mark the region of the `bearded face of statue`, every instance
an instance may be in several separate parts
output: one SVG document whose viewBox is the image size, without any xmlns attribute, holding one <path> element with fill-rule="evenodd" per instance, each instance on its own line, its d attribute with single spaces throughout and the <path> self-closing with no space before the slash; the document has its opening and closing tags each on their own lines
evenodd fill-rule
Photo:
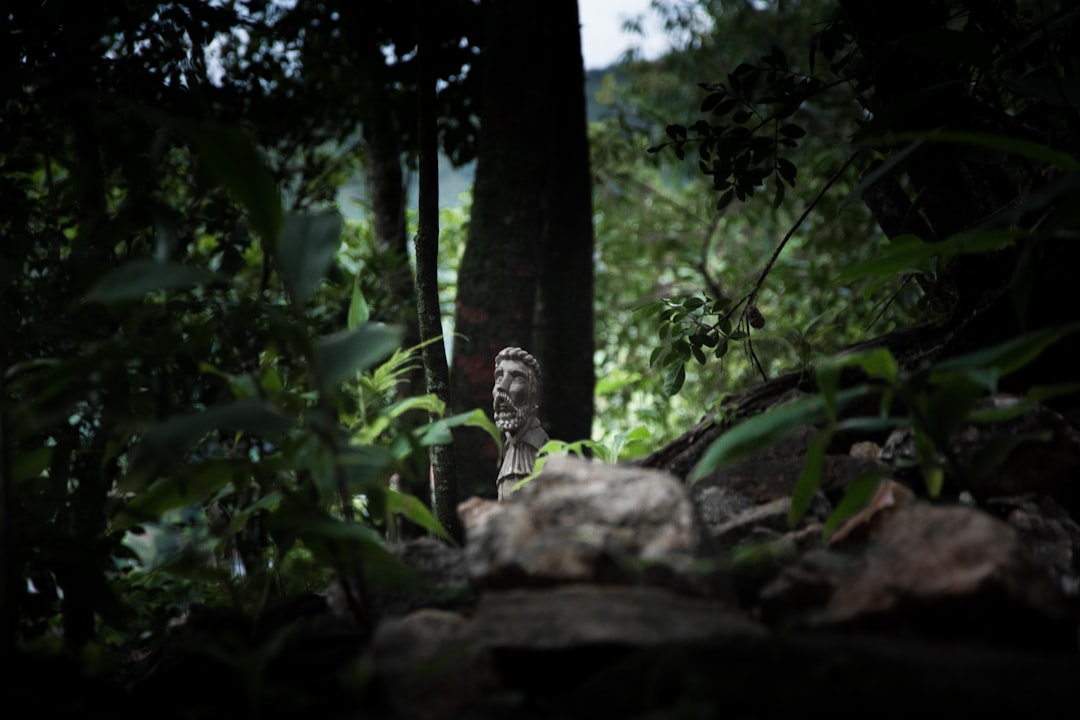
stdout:
<svg viewBox="0 0 1080 720">
<path fill-rule="evenodd" d="M 532 401 L 532 376 L 529 367 L 519 360 L 507 358 L 500 361 L 496 364 L 493 392 L 493 405 L 495 425 L 505 432 L 513 433 L 525 425 L 533 414 Z"/>
</svg>

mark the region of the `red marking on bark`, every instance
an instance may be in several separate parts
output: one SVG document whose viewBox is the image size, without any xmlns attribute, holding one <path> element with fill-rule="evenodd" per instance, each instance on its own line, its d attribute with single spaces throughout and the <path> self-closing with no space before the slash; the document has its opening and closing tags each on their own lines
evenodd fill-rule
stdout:
<svg viewBox="0 0 1080 720">
<path fill-rule="evenodd" d="M 458 366 L 465 374 L 471 384 L 476 385 L 486 382 L 489 383 L 492 381 L 493 373 L 491 362 L 485 357 L 478 355 L 461 356 L 458 360 Z"/>
<path fill-rule="evenodd" d="M 470 324 L 479 325 L 486 324 L 490 318 L 488 311 L 484 307 L 468 305 L 458 302 L 457 301 L 456 308 L 459 318 Z"/>
<path fill-rule="evenodd" d="M 517 275 L 522 278 L 531 278 L 535 273 L 535 265 L 528 263 L 521 263 L 517 269 Z"/>
</svg>

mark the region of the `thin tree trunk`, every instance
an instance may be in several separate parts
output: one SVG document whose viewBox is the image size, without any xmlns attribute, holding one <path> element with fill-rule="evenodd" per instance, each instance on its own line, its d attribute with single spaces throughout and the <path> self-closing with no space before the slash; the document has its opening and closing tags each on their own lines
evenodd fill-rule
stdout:
<svg viewBox="0 0 1080 720">
<path fill-rule="evenodd" d="M 420 0 L 418 58 L 419 217 L 417 234 L 415 238 L 418 315 L 421 340 L 425 341 L 442 335 L 437 275 L 439 225 L 438 220 L 438 149 L 436 119 L 436 78 L 433 54 L 436 48 L 429 42 L 426 5 L 436 0 Z M 453 448 L 449 444 L 432 445 L 431 454 L 436 518 L 457 541 L 462 542 L 462 534 L 456 513 L 458 497 Z M 449 373 L 444 343 L 440 341 L 425 344 L 423 353 L 427 390 L 444 402 L 447 408 L 451 407 Z"/>
</svg>

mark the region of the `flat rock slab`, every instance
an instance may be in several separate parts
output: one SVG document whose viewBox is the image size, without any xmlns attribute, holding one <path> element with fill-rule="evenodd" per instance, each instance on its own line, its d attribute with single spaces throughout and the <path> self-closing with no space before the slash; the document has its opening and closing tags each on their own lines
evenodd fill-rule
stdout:
<svg viewBox="0 0 1080 720">
<path fill-rule="evenodd" d="M 470 628 L 476 641 L 486 647 L 540 650 L 566 649 L 586 645 L 650 646 L 677 641 L 697 640 L 714 636 L 760 636 L 766 633 L 764 627 L 740 614 L 724 603 L 685 596 L 656 587 L 572 585 L 543 590 L 514 590 L 485 593 L 480 600 Z"/>
</svg>

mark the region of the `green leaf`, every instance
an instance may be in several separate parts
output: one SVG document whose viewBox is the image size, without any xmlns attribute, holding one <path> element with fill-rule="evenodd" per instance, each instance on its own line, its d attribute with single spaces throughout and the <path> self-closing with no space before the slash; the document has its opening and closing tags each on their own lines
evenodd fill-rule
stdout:
<svg viewBox="0 0 1080 720">
<path fill-rule="evenodd" d="M 263 438 L 272 438 L 285 432 L 294 425 L 294 419 L 276 407 L 257 399 L 243 399 L 212 407 L 203 412 L 172 417 L 148 428 L 133 450 L 128 471 L 120 489 L 127 491 L 137 491 L 165 469 L 183 463 L 191 446 L 211 431 L 218 430 L 251 435 Z"/>
<path fill-rule="evenodd" d="M 852 352 L 829 358 L 819 363 L 815 369 L 819 389 L 824 398 L 830 421 L 835 423 L 837 411 L 833 399 L 839 385 L 841 370 L 846 367 L 857 367 L 863 370 L 869 377 L 883 380 L 891 386 L 895 384 L 899 370 L 894 357 L 887 348 L 882 347 Z"/>
<path fill-rule="evenodd" d="M 739 459 L 768 446 L 785 436 L 797 427 L 821 423 L 826 417 L 825 402 L 821 396 L 816 395 L 771 409 L 740 422 L 726 431 L 711 444 L 690 474 L 690 483 L 696 482 L 719 466 Z M 856 387 L 837 392 L 837 406 L 842 407 L 852 400 L 866 395 L 871 389 L 866 387 Z"/>
<path fill-rule="evenodd" d="M 482 429 L 495 440 L 501 454 L 502 434 L 482 409 L 478 408 L 472 411 L 442 418 L 419 429 L 420 435 L 420 444 L 425 447 L 437 444 L 444 444 L 452 441 L 450 430 L 455 427 L 476 427 Z"/>
<path fill-rule="evenodd" d="M 86 296 L 86 300 L 93 302 L 116 302 L 141 299 L 147 292 L 184 289 L 214 280 L 224 280 L 224 277 L 203 268 L 187 265 L 143 259 L 131 261 L 104 274 L 91 288 Z"/>
<path fill-rule="evenodd" d="M 685 362 L 677 362 L 670 365 L 665 373 L 662 388 L 664 394 L 668 397 L 672 397 L 680 391 L 685 381 Z"/>
<path fill-rule="evenodd" d="M 900 133 L 894 136 L 893 141 L 916 140 L 962 144 L 1001 151 L 1026 157 L 1071 171 L 1080 170 L 1080 162 L 1067 152 L 1061 152 L 1043 144 L 1008 135 L 988 133 L 940 130 Z"/>
<path fill-rule="evenodd" d="M 867 261 L 848 269 L 840 274 L 838 282 L 843 283 L 870 278 L 884 277 L 929 270 L 933 259 L 937 258 L 937 268 L 945 268 L 957 255 L 987 253 L 1013 245 L 1023 235 L 1019 231 L 1004 229 L 970 231 L 956 234 L 941 242 L 925 242 L 913 235 L 901 235 L 894 239 L 886 249 Z"/>
<path fill-rule="evenodd" d="M 282 270 L 292 285 L 300 302 L 306 302 L 325 275 L 340 248 L 340 238 L 343 227 L 342 215 L 335 211 L 318 213 L 290 213 L 285 219 L 284 229 L 276 255 Z"/>
<path fill-rule="evenodd" d="M 360 287 L 359 276 L 354 280 L 347 320 L 347 329 L 352 330 L 369 320 L 370 312 L 367 304 Z"/>
<path fill-rule="evenodd" d="M 452 540 L 452 538 L 424 504 L 417 498 L 410 494 L 400 492 L 389 488 L 386 492 L 386 506 L 388 511 L 398 513 L 433 534 L 447 540 Z"/>
<path fill-rule="evenodd" d="M 234 536 L 244 528 L 252 517 L 263 511 L 273 512 L 278 506 L 282 499 L 282 495 L 276 491 L 272 491 L 263 496 L 253 503 L 236 509 L 233 513 L 228 527 L 219 538 L 219 544 Z"/>
<path fill-rule="evenodd" d="M 392 453 L 384 447 L 371 445 L 351 446 L 344 449 L 337 458 L 345 474 L 347 486 L 354 494 L 363 494 L 366 485 L 375 482 L 384 482 L 392 474 L 396 459 Z M 337 487 L 323 487 L 326 497 L 331 499 L 337 492 Z M 327 454 L 328 459 L 333 460 L 333 455 Z"/>
<path fill-rule="evenodd" d="M 940 251 L 937 245 L 924 242 L 917 236 L 908 234 L 898 236 L 892 240 L 886 248 L 876 253 L 868 260 L 842 271 L 837 278 L 837 283 L 844 284 L 868 278 L 887 277 L 902 273 L 910 273 L 925 270 L 930 258 L 937 256 Z"/>
<path fill-rule="evenodd" d="M 926 429 L 935 440 L 943 443 L 968 420 L 970 414 L 976 403 L 984 394 L 984 387 L 964 376 L 957 376 L 935 388 L 927 399 L 926 416 L 924 420 Z"/>
<path fill-rule="evenodd" d="M 914 431 L 914 440 L 917 462 L 924 480 L 924 483 L 930 497 L 935 498 L 939 496 L 944 484 L 944 469 L 939 458 L 939 450 L 931 436 L 922 428 L 915 426 Z"/>
<path fill-rule="evenodd" d="M 832 438 L 832 433 L 823 431 L 817 434 L 809 444 L 803 468 L 794 489 L 788 515 L 788 526 L 794 528 L 802 518 L 810 506 L 820 486 L 820 477 L 825 451 Z"/>
<path fill-rule="evenodd" d="M 833 428 L 835 432 L 856 432 L 862 434 L 869 433 L 880 434 L 901 427 L 910 425 L 909 418 L 903 417 L 874 416 L 876 417 L 854 417 L 838 421 Z"/>
<path fill-rule="evenodd" d="M 938 465 L 931 465 L 921 464 L 921 468 L 925 486 L 930 497 L 935 498 L 939 496 L 943 488 L 944 482 L 944 469 Z"/>
<path fill-rule="evenodd" d="M 1056 385 L 1042 386 L 1035 386 L 1029 389 L 1023 397 L 1010 404 L 984 408 L 976 408 L 969 414 L 968 419 L 974 422 L 1000 422 L 1010 420 L 1020 416 L 1029 411 L 1031 407 L 1052 398 L 1074 394 L 1080 392 L 1080 383 L 1065 383 Z"/>
<path fill-rule="evenodd" d="M 111 525 L 111 531 L 119 531 L 141 523 L 157 520 L 168 511 L 191 506 L 204 501 L 232 480 L 236 471 L 235 462 L 227 460 L 213 460 L 193 465 L 182 466 L 181 470 L 159 480 L 137 495 L 121 509 Z"/>
<path fill-rule="evenodd" d="M 855 353 L 841 357 L 845 365 L 860 367 L 869 377 L 883 380 L 890 384 L 895 383 L 899 370 L 894 357 L 889 349 L 884 346 Z"/>
<path fill-rule="evenodd" d="M 826 361 L 818 365 L 815 369 L 818 388 L 826 410 L 827 417 L 830 423 L 836 423 L 838 410 L 837 403 L 837 397 L 842 364 L 835 361 Z"/>
<path fill-rule="evenodd" d="M 324 389 L 332 387 L 374 366 L 380 361 L 390 356 L 399 346 L 403 337 L 403 330 L 399 327 L 380 323 L 368 322 L 353 330 L 344 331 L 320 338 L 316 342 L 316 356 Z"/>
<path fill-rule="evenodd" d="M 843 496 L 826 520 L 824 527 L 824 533 L 825 537 L 832 535 L 843 523 L 868 504 L 873 497 L 886 471 L 882 469 L 872 471 L 859 476 L 848 485 Z"/>
<path fill-rule="evenodd" d="M 365 525 L 343 521 L 329 515 L 320 508 L 310 506 L 292 495 L 284 499 L 277 510 L 268 516 L 267 525 L 281 548 L 288 548 L 298 538 L 324 563 L 339 570 L 345 569 L 347 577 L 361 567 L 367 582 L 380 589 L 416 585 L 418 578 L 415 571 L 385 548 L 383 539 L 375 530 Z"/>
<path fill-rule="evenodd" d="M 628 432 L 618 433 L 614 436 L 610 453 L 612 463 L 618 462 L 627 455 L 636 456 L 642 454 L 647 451 L 647 442 L 653 439 L 651 431 L 647 426 L 639 425 Z"/>
<path fill-rule="evenodd" d="M 620 368 L 617 368 L 602 377 L 597 378 L 596 384 L 594 390 L 596 396 L 600 397 L 614 394 L 641 381 L 643 377 L 642 373 L 626 371 Z"/>
<path fill-rule="evenodd" d="M 1044 350 L 1078 329 L 1080 325 L 1073 324 L 1044 329 L 1025 334 L 1000 344 L 940 362 L 931 368 L 930 377 L 932 382 L 940 382 L 950 374 L 958 372 L 967 373 L 971 371 L 992 369 L 999 377 L 1007 375 L 1025 366 L 1038 357 Z"/>
<path fill-rule="evenodd" d="M 306 544 L 313 547 L 319 543 L 312 541 L 352 542 L 362 544 L 382 545 L 383 541 L 377 531 L 365 525 L 347 522 L 331 516 L 319 508 L 309 506 L 294 496 L 285 496 L 276 512 L 272 513 L 268 523 L 272 530 L 280 531 L 285 529 L 303 538 Z"/>
<path fill-rule="evenodd" d="M 870 172 L 865 174 L 856 187 L 841 200 L 838 207 L 842 208 L 851 203 L 861 200 L 866 190 L 903 163 L 912 154 L 922 146 L 922 141 L 915 141 L 892 155 Z"/>
<path fill-rule="evenodd" d="M 216 181 L 228 191 L 247 211 L 251 226 L 270 247 L 276 246 L 282 225 L 282 210 L 274 179 L 263 157 L 247 134 L 239 128 L 183 121 L 169 120 L 171 124 L 190 139 L 202 164 L 208 169 Z"/>
<path fill-rule="evenodd" d="M 704 113 L 709 112 L 718 106 L 725 98 L 727 94 L 720 92 L 713 92 L 706 96 L 703 100 L 700 106 L 700 111 Z"/>
</svg>

